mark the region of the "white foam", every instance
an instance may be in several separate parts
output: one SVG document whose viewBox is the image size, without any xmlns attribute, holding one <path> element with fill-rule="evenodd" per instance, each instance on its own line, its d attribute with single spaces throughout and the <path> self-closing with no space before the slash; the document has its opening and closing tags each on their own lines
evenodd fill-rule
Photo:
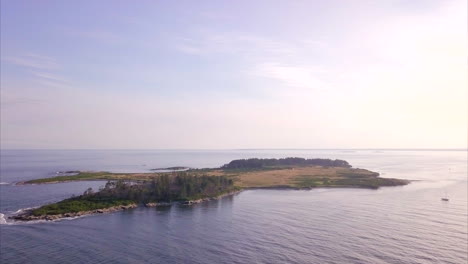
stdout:
<svg viewBox="0 0 468 264">
<path fill-rule="evenodd" d="M 8 221 L 4 214 L 0 213 L 0 225 L 18 225 L 31 224 L 44 223 L 48 222 L 52 222 L 53 221 L 43 220 L 23 221 L 19 221 L 11 220 Z M 24 209 L 21 209 L 16 212 L 19 212 Z"/>
<path fill-rule="evenodd" d="M 46 223 L 52 222 L 54 221 L 42 220 L 24 221 L 18 221 L 12 220 L 8 221 L 4 220 L 6 221 L 0 223 L 1 226 L 1 224 L 10 225 L 27 225 L 31 224 Z"/>
<path fill-rule="evenodd" d="M 7 224 L 7 222 L 5 218 L 5 215 L 1 213 L 0 214 L 0 224 Z"/>
<path fill-rule="evenodd" d="M 13 215 L 15 215 L 23 212 L 29 210 L 34 209 L 39 207 L 37 206 L 34 207 L 24 208 L 18 210 L 14 212 L 13 211 Z"/>
<path fill-rule="evenodd" d="M 72 217 L 65 217 L 57 219 L 51 220 L 40 219 L 40 220 L 21 221 L 15 220 L 6 220 L 9 218 L 4 216 L 6 215 L 1 213 L 0 214 L 0 224 L 11 225 L 21 225 L 30 224 L 47 223 L 56 222 L 66 220 L 73 220 L 89 216 L 91 216 L 94 214 L 88 214 Z M 12 213 L 8 213 L 8 215 L 12 216 L 20 214 L 25 211 L 33 209 L 40 207 L 38 206 L 35 207 L 23 208 L 16 211 Z"/>
<path fill-rule="evenodd" d="M 11 183 L 5 182 L 0 182 L 0 185 L 9 185 Z"/>
</svg>

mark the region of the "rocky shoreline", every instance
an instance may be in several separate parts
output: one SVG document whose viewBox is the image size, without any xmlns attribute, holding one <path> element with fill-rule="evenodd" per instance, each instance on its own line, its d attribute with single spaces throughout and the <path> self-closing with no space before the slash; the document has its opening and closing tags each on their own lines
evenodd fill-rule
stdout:
<svg viewBox="0 0 468 264">
<path fill-rule="evenodd" d="M 45 220 L 50 221 L 57 220 L 65 218 L 72 218 L 86 215 L 95 214 L 109 213 L 124 210 L 131 209 L 139 206 L 136 204 L 132 204 L 128 205 L 121 205 L 107 208 L 99 209 L 88 211 L 84 211 L 71 213 L 67 213 L 54 215 L 42 215 L 36 216 L 31 214 L 34 209 L 27 210 L 21 214 L 8 217 L 10 219 L 18 221 L 26 221 Z"/>
<path fill-rule="evenodd" d="M 27 210 L 17 215 L 11 216 L 7 218 L 17 221 L 33 221 L 42 220 L 51 221 L 63 219 L 67 218 L 71 218 L 94 214 L 99 214 L 108 213 L 130 209 L 138 207 L 138 204 L 131 204 L 129 205 L 122 205 L 106 208 L 72 213 L 68 213 L 53 215 L 40 215 L 38 216 L 32 215 L 32 212 L 35 208 Z M 176 204 L 185 205 L 192 205 L 207 201 L 220 199 L 224 197 L 236 194 L 243 190 L 238 190 L 230 192 L 214 197 L 206 198 L 194 200 L 185 201 L 181 202 L 171 202 L 147 203 L 143 205 L 146 207 L 150 207 L 171 206 Z"/>
<path fill-rule="evenodd" d="M 84 180 L 79 180 L 81 181 L 73 180 L 67 180 L 44 182 L 29 183 L 28 181 L 23 181 L 15 182 L 14 185 L 36 185 L 53 184 L 66 183 L 75 182 L 86 181 L 93 182 L 97 181 L 106 182 L 106 179 L 88 179 Z"/>
<path fill-rule="evenodd" d="M 145 207 L 156 207 L 169 206 L 177 204 L 186 205 L 192 205 L 204 202 L 213 200 L 217 200 L 227 196 L 234 195 L 242 191 L 243 190 L 237 190 L 231 192 L 225 193 L 215 197 L 204 198 L 195 200 L 182 201 L 168 202 L 155 202 L 147 203 L 146 202 Z"/>
</svg>

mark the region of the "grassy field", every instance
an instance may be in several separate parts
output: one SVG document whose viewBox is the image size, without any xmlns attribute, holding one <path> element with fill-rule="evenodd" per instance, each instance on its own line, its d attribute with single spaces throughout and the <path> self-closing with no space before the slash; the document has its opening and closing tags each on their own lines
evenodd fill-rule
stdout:
<svg viewBox="0 0 468 264">
<path fill-rule="evenodd" d="M 110 180 L 149 180 L 161 174 L 159 173 L 121 173 L 99 172 L 80 172 L 75 175 L 55 176 L 55 177 L 36 179 L 18 183 L 21 184 L 35 184 L 56 183 L 74 181 L 76 181 L 105 180 L 103 181 Z"/>
<path fill-rule="evenodd" d="M 382 178 L 378 177 L 379 174 L 368 170 L 360 169 L 337 167 L 305 166 L 303 167 L 294 167 L 270 170 L 258 171 L 248 171 L 229 175 L 234 179 L 237 186 L 247 188 L 271 188 L 275 187 L 296 188 L 334 187 L 350 187 L 377 188 L 381 186 L 391 186 L 408 184 L 405 180 Z"/>
<path fill-rule="evenodd" d="M 194 169 L 185 172 L 189 175 L 225 176 L 231 178 L 234 182 L 235 186 L 242 188 L 273 188 L 277 187 L 292 188 L 336 187 L 350 187 L 377 188 L 383 186 L 389 186 L 404 185 L 410 182 L 404 180 L 384 178 L 380 178 L 378 173 L 363 169 L 339 167 L 305 166 L 294 166 L 292 167 L 270 167 L 258 169 L 234 169 L 230 170 L 216 169 L 204 169 L 200 170 Z M 120 173 L 98 172 L 81 172 L 76 175 L 51 177 L 23 182 L 22 184 L 31 184 L 54 183 L 73 181 L 102 180 L 118 180 L 141 181 L 150 180 L 165 174 L 170 175 L 173 173 Z"/>
</svg>

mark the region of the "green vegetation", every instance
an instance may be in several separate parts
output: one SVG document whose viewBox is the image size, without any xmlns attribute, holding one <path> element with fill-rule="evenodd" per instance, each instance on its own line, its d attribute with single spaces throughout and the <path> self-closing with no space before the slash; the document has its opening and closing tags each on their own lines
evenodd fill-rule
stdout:
<svg viewBox="0 0 468 264">
<path fill-rule="evenodd" d="M 205 175 L 199 176 L 194 176 L 190 175 L 185 172 L 178 172 L 171 175 L 165 174 L 151 180 L 138 184 L 129 184 L 122 181 L 112 182 L 108 182 L 105 188 L 94 194 L 94 196 L 103 197 L 112 197 L 120 199 L 126 199 L 142 203 L 157 202 L 185 201 L 217 196 L 221 194 L 235 190 L 232 180 L 222 176 L 209 176 Z"/>
<path fill-rule="evenodd" d="M 64 200 L 57 203 L 46 205 L 36 209 L 32 210 L 31 214 L 35 216 L 48 215 L 54 215 L 70 213 L 74 213 L 86 211 L 92 211 L 92 210 L 109 208 L 111 207 L 124 205 L 124 206 L 132 204 L 133 202 L 129 200 L 124 200 L 112 198 L 105 198 L 90 196 L 84 196 L 75 197 Z"/>
<path fill-rule="evenodd" d="M 153 173 L 144 173 L 140 174 L 136 173 L 128 173 L 124 174 L 120 173 L 100 172 L 78 172 L 78 174 L 74 175 L 55 176 L 55 177 L 37 179 L 26 181 L 19 184 L 34 184 L 53 183 L 73 181 L 78 181 L 101 180 L 129 180 L 127 181 L 136 180 L 147 180 L 152 178 L 157 175 Z"/>
<path fill-rule="evenodd" d="M 188 167 L 180 166 L 173 166 L 175 167 L 159 168 L 151 169 L 151 171 L 166 170 L 170 170 L 174 171 L 185 170 L 189 169 Z"/>
<path fill-rule="evenodd" d="M 66 175 L 28 181 L 19 184 L 52 183 L 71 181 L 99 180 L 116 181 L 130 181 L 143 187 L 131 187 L 130 196 L 120 198 L 141 201 L 145 200 L 160 201 L 168 197 L 161 197 L 157 194 L 152 194 L 151 188 L 146 185 L 151 184 L 159 186 L 159 193 L 163 189 L 180 190 L 181 194 L 170 193 L 170 200 L 197 199 L 203 193 L 214 196 L 216 192 L 208 192 L 204 189 L 195 193 L 193 191 L 198 181 L 208 182 L 212 180 L 221 181 L 229 181 L 233 186 L 241 188 L 271 188 L 281 186 L 287 188 L 342 187 L 377 188 L 383 186 L 393 186 L 409 184 L 409 181 L 396 179 L 380 178 L 378 173 L 363 169 L 352 168 L 347 161 L 340 160 L 291 158 L 282 159 L 257 159 L 235 160 L 219 168 L 191 169 L 181 172 L 121 173 L 99 172 L 80 172 L 75 175 Z M 184 181 L 178 185 L 178 181 Z"/>
<path fill-rule="evenodd" d="M 387 186 L 393 186 L 404 185 L 408 183 L 408 181 L 404 180 L 388 178 L 379 178 L 359 177 L 354 175 L 354 177 L 348 178 L 344 178 L 332 179 L 324 177 L 320 178 L 313 178 L 305 176 L 296 178 L 295 184 L 300 188 L 330 187 L 354 187 L 376 189 L 380 187 Z"/>
<path fill-rule="evenodd" d="M 233 181 L 223 176 L 191 176 L 184 172 L 180 172 L 172 175 L 165 174 L 151 180 L 138 184 L 128 183 L 122 180 L 114 181 L 110 181 L 102 188 L 98 192 L 94 192 L 90 187 L 83 195 L 64 200 L 53 204 L 43 206 L 37 209 L 32 210 L 31 214 L 35 216 L 54 215 L 87 211 L 102 209 L 123 205 L 128 205 L 137 203 L 187 201 L 214 197 L 240 189 L 233 186 Z"/>
<path fill-rule="evenodd" d="M 343 160 L 319 159 L 307 159 L 295 157 L 288 157 L 290 158 L 270 159 L 261 159 L 255 158 L 234 160 L 229 163 L 222 166 L 221 169 L 255 169 L 268 167 L 289 166 L 314 166 L 337 167 L 351 167 L 348 162 Z"/>
<path fill-rule="evenodd" d="M 224 165 L 219 168 L 189 169 L 185 171 L 193 176 L 199 176 L 203 175 L 214 176 L 226 176 L 232 178 L 235 176 L 241 176 L 247 173 L 254 172 L 272 171 L 281 170 L 290 170 L 299 167 L 311 167 L 336 168 L 351 168 L 348 162 L 342 160 L 320 159 L 287 158 L 281 159 L 246 159 L 234 160 L 229 163 Z M 162 172 L 140 173 L 121 173 L 99 172 L 82 172 L 72 171 L 78 173 L 75 175 L 67 175 L 31 180 L 19 183 L 20 184 L 32 184 L 55 183 L 71 181 L 105 180 L 146 181 L 156 179 L 163 175 L 170 175 L 177 172 Z M 178 166 L 165 168 L 164 170 L 175 170 L 186 169 L 186 167 Z M 156 170 L 162 170 L 164 169 L 153 169 Z"/>
<path fill-rule="evenodd" d="M 101 180 L 108 180 L 107 184 L 95 193 L 91 188 L 87 190 L 83 195 L 64 200 L 60 202 L 44 206 L 31 211 L 29 215 L 17 219 L 28 220 L 39 217 L 59 217 L 69 213 L 91 212 L 100 209 L 114 210 L 113 207 L 124 206 L 135 206 L 140 203 L 146 204 L 150 203 L 187 202 L 216 197 L 228 193 L 245 188 L 304 188 L 327 187 L 352 187 L 376 189 L 382 186 L 395 186 L 409 184 L 407 180 L 380 178 L 378 173 L 363 169 L 352 168 L 346 161 L 339 160 L 319 159 L 287 158 L 283 159 L 258 159 L 234 160 L 220 168 L 206 169 L 191 169 L 184 171 L 141 173 L 79 172 L 75 175 L 68 175 L 28 181 L 22 184 L 45 183 L 52 183 L 70 181 Z M 174 169 L 182 167 L 170 167 Z"/>
</svg>

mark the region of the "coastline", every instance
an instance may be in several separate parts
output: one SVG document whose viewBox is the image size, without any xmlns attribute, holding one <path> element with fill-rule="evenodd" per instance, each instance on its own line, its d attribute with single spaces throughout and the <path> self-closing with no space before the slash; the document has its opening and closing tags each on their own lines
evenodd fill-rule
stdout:
<svg viewBox="0 0 468 264">
<path fill-rule="evenodd" d="M 145 173 L 114 173 L 103 171 L 74 171 L 74 175 L 59 176 L 18 182 L 14 185 L 41 184 L 52 184 L 77 181 L 107 181 L 106 185 L 95 192 L 90 187 L 80 196 L 45 205 L 33 210 L 26 210 L 20 214 L 7 217 L 19 221 L 44 220 L 53 220 L 76 217 L 92 214 L 105 213 L 134 208 L 140 206 L 151 207 L 170 206 L 175 204 L 184 205 L 192 205 L 236 194 L 244 190 L 309 190 L 321 188 L 345 188 L 378 189 L 382 187 L 409 185 L 409 180 L 379 177 L 379 173 L 364 169 L 354 168 L 343 160 L 290 158 L 278 159 L 255 159 L 234 160 L 218 168 L 175 172 Z"/>
<path fill-rule="evenodd" d="M 7 219 L 11 219 L 15 221 L 24 222 L 41 220 L 50 221 L 79 217 L 89 215 L 108 213 L 132 209 L 139 207 L 145 207 L 149 208 L 154 207 L 164 207 L 176 205 L 182 205 L 189 206 L 205 202 L 217 200 L 229 196 L 234 196 L 246 190 L 303 190 L 324 189 L 328 188 L 332 189 L 339 188 L 368 189 L 379 189 L 359 186 L 331 186 L 309 187 L 298 187 L 284 186 L 278 185 L 280 186 L 258 187 L 246 187 L 239 190 L 232 191 L 218 195 L 218 196 L 202 198 L 194 200 L 163 202 L 151 202 L 140 205 L 136 203 L 128 205 L 120 205 L 107 208 L 76 212 L 53 215 L 45 215 L 35 216 L 30 213 L 36 208 L 29 208 L 16 215 L 8 216 Z M 408 185 L 411 181 L 407 180 Z M 385 186 L 389 188 L 393 186 Z"/>
<path fill-rule="evenodd" d="M 23 222 L 32 221 L 43 220 L 52 221 L 61 219 L 78 217 L 88 215 L 97 214 L 108 213 L 125 210 L 135 208 L 139 206 L 136 204 L 131 204 L 129 205 L 123 205 L 115 206 L 107 208 L 98 209 L 87 211 L 83 211 L 67 213 L 54 215 L 43 215 L 35 216 L 31 214 L 34 208 L 25 210 L 17 215 L 9 216 L 8 219 L 12 219 L 15 221 L 19 221 Z"/>
<path fill-rule="evenodd" d="M 162 202 L 152 202 L 144 204 L 145 207 L 159 207 L 170 206 L 179 204 L 180 205 L 193 205 L 209 201 L 218 200 L 224 197 L 236 195 L 246 189 L 240 189 L 242 190 L 237 190 L 222 194 L 221 194 L 217 196 L 204 198 L 193 200 L 182 201 Z"/>
<path fill-rule="evenodd" d="M 14 185 L 19 185 L 17 186 L 26 185 L 37 185 L 56 184 L 64 183 L 77 182 L 85 182 L 92 181 L 90 182 L 100 181 L 105 182 L 109 180 L 103 179 L 81 179 L 79 180 L 73 180 L 57 181 L 39 182 L 30 183 L 27 181 L 21 181 L 13 183 L 11 184 Z"/>
<path fill-rule="evenodd" d="M 36 216 L 32 215 L 32 211 L 38 207 L 29 208 L 22 211 L 16 215 L 9 216 L 6 218 L 16 221 L 20 222 L 39 221 L 37 220 L 53 221 L 84 216 L 91 215 L 109 213 L 126 210 L 133 209 L 141 206 L 135 203 L 128 205 L 122 205 L 99 209 L 69 213 L 60 214 L 54 215 L 44 215 Z M 221 194 L 217 196 L 185 201 L 159 202 L 158 203 L 154 202 L 143 204 L 143 207 L 159 207 L 177 205 L 185 205 L 189 206 L 209 201 L 218 200 L 225 197 L 235 195 L 243 191 L 244 190 L 236 190 L 230 192 Z"/>
</svg>

